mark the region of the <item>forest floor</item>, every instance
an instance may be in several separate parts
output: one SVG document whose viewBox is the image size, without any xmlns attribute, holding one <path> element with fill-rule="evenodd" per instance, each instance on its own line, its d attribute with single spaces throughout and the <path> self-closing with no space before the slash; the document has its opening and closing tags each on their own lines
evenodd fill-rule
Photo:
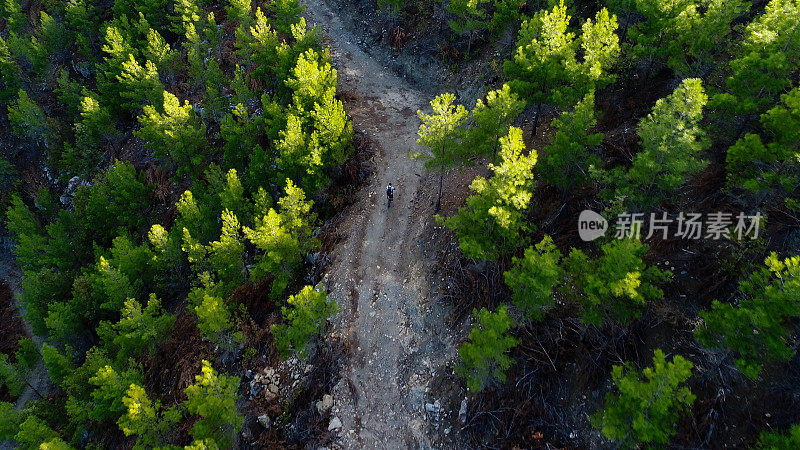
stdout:
<svg viewBox="0 0 800 450">
<path fill-rule="evenodd" d="M 366 132 L 375 146 L 374 175 L 356 195 L 356 201 L 344 211 L 337 232 L 341 237 L 323 279 L 330 296 L 340 304 L 342 310 L 334 320 L 333 334 L 341 336 L 350 346 L 349 359 L 334 390 L 333 426 L 338 418 L 341 422 L 337 444 L 345 448 L 430 448 L 431 442 L 427 435 L 429 415 L 440 415 L 439 405 L 427 395 L 429 380 L 439 371 L 450 366 L 457 354 L 445 321 L 448 312 L 444 303 L 435 301 L 439 293 L 435 253 L 429 241 L 438 178 L 425 174 L 423 163 L 408 157 L 409 151 L 417 151 L 416 137 L 419 124 L 416 111 L 427 106 L 428 98 L 370 55 L 360 39 L 349 31 L 324 0 L 306 0 L 306 16 L 325 33 L 339 77 L 340 92 L 355 129 Z M 390 182 L 396 187 L 393 205 L 387 207 L 385 187 Z"/>
</svg>

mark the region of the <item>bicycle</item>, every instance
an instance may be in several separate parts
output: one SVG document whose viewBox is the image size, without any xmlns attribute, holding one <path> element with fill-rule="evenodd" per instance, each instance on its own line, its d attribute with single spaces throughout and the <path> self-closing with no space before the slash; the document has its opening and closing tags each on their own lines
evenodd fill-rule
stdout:
<svg viewBox="0 0 800 450">
<path fill-rule="evenodd" d="M 391 207 L 391 204 L 393 200 L 393 196 L 394 188 L 390 183 L 387 188 L 386 195 L 387 193 L 387 208 Z"/>
</svg>

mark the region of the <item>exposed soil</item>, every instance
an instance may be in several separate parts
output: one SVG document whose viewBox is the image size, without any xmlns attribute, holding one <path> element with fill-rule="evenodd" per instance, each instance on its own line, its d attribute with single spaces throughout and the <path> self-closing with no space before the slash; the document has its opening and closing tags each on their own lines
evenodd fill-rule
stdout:
<svg viewBox="0 0 800 450">
<path fill-rule="evenodd" d="M 456 352 L 444 320 L 448 313 L 443 303 L 435 301 L 439 295 L 436 262 L 433 249 L 426 238 L 435 224 L 432 218 L 438 178 L 425 174 L 423 164 L 407 157 L 408 152 L 417 150 L 416 137 L 419 121 L 415 112 L 427 106 L 429 98 L 376 60 L 358 45 L 358 40 L 323 0 L 307 0 L 306 16 L 326 33 L 339 75 L 340 91 L 351 94 L 342 96 L 355 128 L 366 133 L 377 148 L 374 157 L 375 174 L 356 195 L 356 201 L 342 213 L 344 220 L 338 231 L 344 237 L 337 245 L 323 280 L 332 298 L 340 304 L 341 311 L 334 321 L 333 337 L 339 336 L 350 345 L 349 360 L 342 369 L 340 381 L 334 389 L 334 415 L 342 421 L 337 443 L 346 448 L 426 448 L 431 446 L 425 412 L 429 380 L 437 373 L 450 367 Z M 396 187 L 395 199 L 390 208 L 386 203 L 385 186 L 390 182 Z"/>
<path fill-rule="evenodd" d="M 16 344 L 21 337 L 31 337 L 40 346 L 42 342 L 41 338 L 33 334 L 28 323 L 22 319 L 24 313 L 18 302 L 20 286 L 20 273 L 13 261 L 12 246 L 11 241 L 7 239 L 2 239 L 0 247 L 0 309 L 5 318 L 1 341 L 3 353 L 13 355 L 17 348 Z M 27 384 L 20 395 L 15 399 L 9 398 L 4 388 L 0 394 L 0 401 L 15 400 L 15 408 L 22 409 L 30 399 L 38 399 L 41 395 L 46 396 L 50 389 L 51 384 L 44 365 L 41 361 L 33 371 L 27 376 Z"/>
</svg>

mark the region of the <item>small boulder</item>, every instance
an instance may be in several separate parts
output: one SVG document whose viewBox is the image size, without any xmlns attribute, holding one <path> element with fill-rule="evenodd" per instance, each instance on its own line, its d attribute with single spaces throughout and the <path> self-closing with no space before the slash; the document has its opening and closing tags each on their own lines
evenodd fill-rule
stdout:
<svg viewBox="0 0 800 450">
<path fill-rule="evenodd" d="M 466 422 L 467 416 L 467 400 L 468 399 L 464 398 L 461 403 L 458 415 L 460 420 L 462 424 Z"/>
<path fill-rule="evenodd" d="M 322 414 L 330 410 L 333 405 L 333 398 L 330 394 L 325 394 L 320 401 L 317 402 L 316 406 L 319 413 Z"/>
<path fill-rule="evenodd" d="M 269 429 L 271 425 L 271 421 L 270 417 L 266 414 L 260 416 L 258 416 L 257 421 L 258 419 L 258 423 L 264 428 Z"/>
<path fill-rule="evenodd" d="M 434 422 L 436 422 L 440 419 L 441 409 L 441 405 L 438 399 L 433 403 L 425 403 L 425 409 L 429 415 L 430 419 Z"/>
<path fill-rule="evenodd" d="M 331 431 L 339 429 L 342 427 L 342 423 L 340 419 L 338 417 L 334 416 L 331 420 L 328 427 L 328 431 Z"/>
</svg>

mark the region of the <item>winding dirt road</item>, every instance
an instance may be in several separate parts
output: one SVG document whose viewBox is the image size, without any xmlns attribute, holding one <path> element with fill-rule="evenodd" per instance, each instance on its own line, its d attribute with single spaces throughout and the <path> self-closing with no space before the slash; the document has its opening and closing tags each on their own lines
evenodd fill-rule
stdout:
<svg viewBox="0 0 800 450">
<path fill-rule="evenodd" d="M 343 309 L 334 322 L 334 332 L 348 340 L 351 347 L 351 357 L 341 373 L 341 380 L 334 390 L 334 414 L 342 423 L 336 443 L 345 448 L 431 448 L 425 409 L 427 379 L 454 358 L 455 352 L 442 319 L 444 313 L 435 301 L 437 288 L 429 284 L 432 258 L 424 258 L 423 232 L 431 223 L 430 192 L 436 192 L 421 163 L 407 158 L 407 153 L 418 149 L 415 141 L 419 124 L 416 111 L 427 107 L 428 99 L 380 64 L 358 45 L 358 38 L 350 33 L 324 0 L 305 0 L 307 20 L 325 32 L 339 76 L 340 91 L 351 92 L 344 103 L 356 129 L 366 131 L 378 147 L 375 156 L 376 174 L 357 195 L 357 202 L 348 209 L 343 232 L 346 237 L 334 252 L 335 258 L 327 269 L 324 281 L 330 295 Z M 396 187 L 394 204 L 387 209 L 384 186 L 390 182 Z"/>
</svg>

